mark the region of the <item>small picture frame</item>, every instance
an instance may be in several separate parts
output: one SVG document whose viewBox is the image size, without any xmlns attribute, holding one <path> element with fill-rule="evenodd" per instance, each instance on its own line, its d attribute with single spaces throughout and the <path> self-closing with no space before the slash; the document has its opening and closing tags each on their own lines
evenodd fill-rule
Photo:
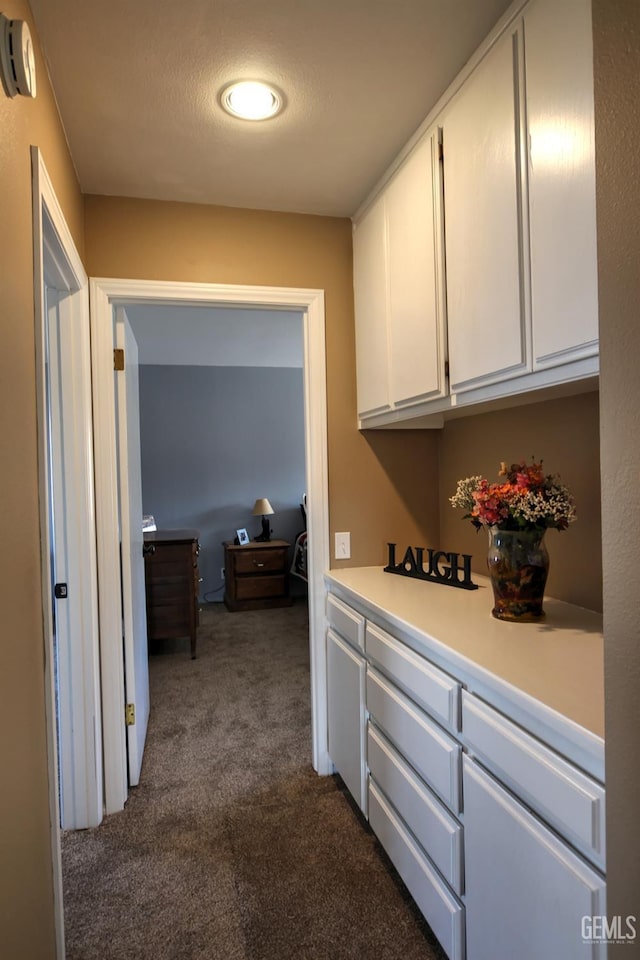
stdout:
<svg viewBox="0 0 640 960">
<path fill-rule="evenodd" d="M 246 528 L 241 528 L 236 531 L 237 540 L 239 545 L 244 545 L 249 544 L 249 537 Z"/>
</svg>

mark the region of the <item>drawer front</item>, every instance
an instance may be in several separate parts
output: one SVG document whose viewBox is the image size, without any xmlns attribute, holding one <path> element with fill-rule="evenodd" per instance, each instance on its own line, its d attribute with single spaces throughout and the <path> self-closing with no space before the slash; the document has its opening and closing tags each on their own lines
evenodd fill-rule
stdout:
<svg viewBox="0 0 640 960">
<path fill-rule="evenodd" d="M 371 775 L 455 892 L 461 895 L 462 891 L 462 827 L 408 766 L 393 747 L 379 731 L 368 725 L 368 763 Z"/>
<path fill-rule="evenodd" d="M 462 725 L 464 741 L 482 762 L 489 769 L 545 820 L 597 865 L 604 868 L 605 860 L 605 791 L 603 787 L 479 699 L 464 690 L 462 701 Z"/>
<path fill-rule="evenodd" d="M 274 548 L 266 550 L 255 550 L 248 547 L 246 550 L 234 551 L 235 570 L 237 574 L 250 574 L 255 575 L 273 572 L 283 572 L 286 568 L 286 549 Z"/>
<path fill-rule="evenodd" d="M 275 576 L 271 575 L 248 577 L 241 577 L 236 580 L 235 587 L 236 585 L 235 595 L 238 600 L 282 597 L 286 595 L 286 577 L 282 575 Z"/>
<path fill-rule="evenodd" d="M 367 654 L 383 672 L 394 680 L 405 691 L 440 722 L 455 730 L 459 730 L 460 684 L 405 645 L 374 624 L 366 623 L 365 647 Z"/>
<path fill-rule="evenodd" d="M 337 633 L 354 646 L 361 650 L 365 649 L 364 636 L 365 620 L 363 616 L 355 611 L 345 603 L 332 595 L 327 594 L 326 613 L 329 624 Z"/>
<path fill-rule="evenodd" d="M 367 708 L 375 722 L 389 738 L 400 752 L 423 778 L 455 813 L 460 812 L 461 746 L 439 727 L 411 701 L 379 674 L 368 668 L 367 673 Z"/>
<path fill-rule="evenodd" d="M 433 931 L 451 960 L 464 960 L 464 909 L 431 865 L 375 784 L 369 780 L 369 820 L 371 826 Z"/>
<path fill-rule="evenodd" d="M 191 627 L 191 611 L 182 604 L 158 606 L 147 612 L 147 636 L 151 639 L 161 639 L 189 634 Z"/>
<path fill-rule="evenodd" d="M 163 577 L 146 582 L 146 594 L 148 603 L 154 604 L 170 602 L 175 600 L 189 602 L 191 598 L 191 583 L 188 577 L 182 576 L 176 577 Z"/>
</svg>

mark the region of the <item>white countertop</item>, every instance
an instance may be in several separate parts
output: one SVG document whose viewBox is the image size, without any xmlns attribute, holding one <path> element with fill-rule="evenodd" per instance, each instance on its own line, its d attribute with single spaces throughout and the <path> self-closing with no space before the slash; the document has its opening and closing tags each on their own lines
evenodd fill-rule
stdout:
<svg viewBox="0 0 640 960">
<path fill-rule="evenodd" d="M 453 664 L 464 680 L 468 675 L 496 690 L 515 689 L 524 705 L 531 698 L 534 715 L 537 702 L 601 741 L 604 736 L 604 687 L 602 618 L 600 614 L 547 597 L 543 603 L 547 618 L 539 623 L 512 623 L 498 620 L 491 615 L 493 596 L 489 578 L 474 574 L 473 579 L 480 589 L 469 591 L 386 573 L 381 566 L 331 570 L 326 581 L 339 593 L 343 590 L 424 647 L 425 655 Z"/>
</svg>

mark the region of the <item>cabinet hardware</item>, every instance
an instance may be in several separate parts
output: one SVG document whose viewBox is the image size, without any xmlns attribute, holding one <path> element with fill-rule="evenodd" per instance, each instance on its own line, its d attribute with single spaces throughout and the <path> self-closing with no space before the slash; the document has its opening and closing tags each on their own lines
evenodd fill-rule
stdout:
<svg viewBox="0 0 640 960">
<path fill-rule="evenodd" d="M 125 362 L 124 349 L 117 348 L 113 350 L 114 368 L 115 371 L 124 371 L 125 367 Z"/>
<path fill-rule="evenodd" d="M 135 704 L 126 704 L 125 709 L 125 725 L 130 726 L 135 725 Z"/>
</svg>

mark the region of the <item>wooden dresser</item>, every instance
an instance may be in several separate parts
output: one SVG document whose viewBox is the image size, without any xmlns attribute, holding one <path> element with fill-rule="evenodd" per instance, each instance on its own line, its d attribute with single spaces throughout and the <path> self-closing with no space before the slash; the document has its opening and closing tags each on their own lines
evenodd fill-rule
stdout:
<svg viewBox="0 0 640 960">
<path fill-rule="evenodd" d="M 239 611 L 291 605 L 292 601 L 289 595 L 289 543 L 283 540 L 273 540 L 265 542 L 254 541 L 245 545 L 238 545 L 225 541 L 225 590 L 224 603 L 230 611 Z"/>
<path fill-rule="evenodd" d="M 168 530 L 144 534 L 147 627 L 149 646 L 154 641 L 186 637 L 190 639 L 191 657 L 196 658 L 196 632 L 198 624 L 198 604 L 199 572 L 198 568 L 199 534 L 194 530 Z"/>
</svg>

